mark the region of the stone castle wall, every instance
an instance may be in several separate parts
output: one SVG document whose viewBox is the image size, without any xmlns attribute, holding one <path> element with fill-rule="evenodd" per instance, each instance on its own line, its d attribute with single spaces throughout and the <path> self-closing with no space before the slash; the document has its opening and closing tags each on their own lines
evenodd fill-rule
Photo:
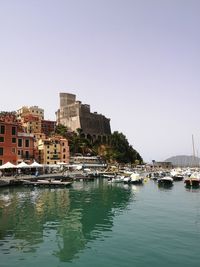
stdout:
<svg viewBox="0 0 200 267">
<path fill-rule="evenodd" d="M 81 128 L 84 134 L 88 135 L 88 134 L 93 136 L 96 135 L 109 135 L 111 134 L 110 123 L 110 119 L 107 118 L 103 115 L 95 113 L 91 113 L 90 109 L 90 105 L 83 104 L 79 101 L 76 101 L 76 96 L 72 94 L 62 93 L 60 93 L 60 109 L 56 112 L 57 118 L 57 123 L 60 123 L 66 126 L 73 131 L 76 131 L 77 128 Z"/>
<path fill-rule="evenodd" d="M 110 124 L 110 120 L 108 119 L 104 116 L 99 114 L 91 113 L 84 113 L 80 112 L 80 121 L 83 132 L 92 135 L 110 135 L 111 133 Z"/>
</svg>

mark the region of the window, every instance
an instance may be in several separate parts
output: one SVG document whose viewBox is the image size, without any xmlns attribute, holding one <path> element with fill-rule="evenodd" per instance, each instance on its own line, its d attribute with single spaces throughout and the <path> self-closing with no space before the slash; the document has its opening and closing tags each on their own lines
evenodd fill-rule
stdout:
<svg viewBox="0 0 200 267">
<path fill-rule="evenodd" d="M 5 134 L 5 127 L 6 126 L 2 125 L 0 127 L 0 134 Z"/>
<path fill-rule="evenodd" d="M 0 138 L 0 142 L 4 142 L 4 137 L 1 136 Z"/>
<path fill-rule="evenodd" d="M 16 138 L 12 138 L 12 143 L 16 143 Z"/>
<path fill-rule="evenodd" d="M 29 147 L 29 139 L 26 139 L 25 142 L 25 147 Z"/>
<path fill-rule="evenodd" d="M 12 135 L 16 135 L 16 127 L 12 127 Z"/>
<path fill-rule="evenodd" d="M 48 154 L 51 152 L 47 151 L 47 155 Z"/>
<path fill-rule="evenodd" d="M 25 158 L 28 159 L 29 159 L 29 151 L 25 151 Z"/>
<path fill-rule="evenodd" d="M 22 155 L 21 154 L 21 151 L 19 149 L 18 151 L 18 156 Z"/>
<path fill-rule="evenodd" d="M 0 147 L 0 155 L 3 155 L 4 153 L 3 147 Z"/>
<path fill-rule="evenodd" d="M 0 165 L 2 165 L 3 161 L 1 159 L 0 161 Z"/>
<path fill-rule="evenodd" d="M 67 151 L 66 150 L 64 147 L 63 152 L 63 153 Z"/>
<path fill-rule="evenodd" d="M 49 159 L 49 156 L 46 158 Z"/>
<path fill-rule="evenodd" d="M 65 159 L 65 153 L 63 156 L 63 159 Z"/>
<path fill-rule="evenodd" d="M 12 153 L 16 154 L 16 148 L 12 148 Z"/>
<path fill-rule="evenodd" d="M 18 139 L 18 147 L 22 147 L 22 139 Z"/>
</svg>

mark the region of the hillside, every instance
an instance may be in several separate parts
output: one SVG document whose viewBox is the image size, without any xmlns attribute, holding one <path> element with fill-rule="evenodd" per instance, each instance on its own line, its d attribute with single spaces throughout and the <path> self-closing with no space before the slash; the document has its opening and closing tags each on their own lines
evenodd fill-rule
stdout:
<svg viewBox="0 0 200 267">
<path fill-rule="evenodd" d="M 174 156 L 169 158 L 164 161 L 167 162 L 173 162 L 171 163 L 175 166 L 184 167 L 193 167 L 200 166 L 200 158 L 192 156 L 182 155 L 176 155 L 178 156 Z"/>
</svg>

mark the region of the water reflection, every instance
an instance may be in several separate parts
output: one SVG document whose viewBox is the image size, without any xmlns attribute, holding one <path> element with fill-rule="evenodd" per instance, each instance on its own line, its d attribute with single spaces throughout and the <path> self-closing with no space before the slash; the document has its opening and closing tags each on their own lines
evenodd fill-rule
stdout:
<svg viewBox="0 0 200 267">
<path fill-rule="evenodd" d="M 61 261 L 70 261 L 75 257 L 93 241 L 98 238 L 106 238 L 112 229 L 114 217 L 126 209 L 132 198 L 133 194 L 131 187 L 115 186 L 110 186 L 101 180 L 90 183 L 76 183 L 72 189 L 51 189 L 9 188 L 0 190 L 0 252 L 4 254 L 10 254 L 15 253 L 17 257 L 25 253 L 36 253 L 40 249 L 41 245 L 47 247 L 50 251 L 51 255 L 56 256 Z"/>
<path fill-rule="evenodd" d="M 185 190 L 189 192 L 198 193 L 200 192 L 200 188 L 198 187 L 193 187 L 185 186 Z"/>
</svg>

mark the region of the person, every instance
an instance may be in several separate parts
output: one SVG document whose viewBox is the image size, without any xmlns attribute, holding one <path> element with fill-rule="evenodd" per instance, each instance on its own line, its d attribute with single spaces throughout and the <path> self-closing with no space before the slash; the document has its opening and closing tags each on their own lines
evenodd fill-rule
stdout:
<svg viewBox="0 0 200 267">
<path fill-rule="evenodd" d="M 36 170 L 35 175 L 37 178 L 39 174 L 38 170 Z"/>
</svg>

